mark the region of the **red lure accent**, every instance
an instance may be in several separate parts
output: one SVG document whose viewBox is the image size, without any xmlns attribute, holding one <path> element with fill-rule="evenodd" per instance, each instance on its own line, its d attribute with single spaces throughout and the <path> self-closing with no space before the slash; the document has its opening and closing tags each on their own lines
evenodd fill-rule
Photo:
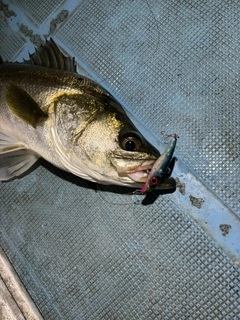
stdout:
<svg viewBox="0 0 240 320">
<path fill-rule="evenodd" d="M 153 177 L 150 179 L 150 183 L 153 185 L 156 185 L 158 182 L 158 178 L 157 177 Z"/>
</svg>

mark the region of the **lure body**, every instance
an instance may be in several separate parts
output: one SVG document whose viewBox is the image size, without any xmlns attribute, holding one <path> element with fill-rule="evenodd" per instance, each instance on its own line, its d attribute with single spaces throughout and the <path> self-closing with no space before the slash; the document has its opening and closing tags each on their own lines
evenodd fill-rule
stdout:
<svg viewBox="0 0 240 320">
<path fill-rule="evenodd" d="M 162 181 L 167 171 L 168 166 L 172 158 L 178 138 L 179 138 L 177 134 L 176 133 L 172 135 L 171 136 L 171 140 L 170 140 L 166 149 L 163 153 L 157 160 L 154 164 L 146 182 L 143 186 L 139 192 L 143 194 L 146 193 L 155 189 L 157 185 L 159 185 Z"/>
</svg>

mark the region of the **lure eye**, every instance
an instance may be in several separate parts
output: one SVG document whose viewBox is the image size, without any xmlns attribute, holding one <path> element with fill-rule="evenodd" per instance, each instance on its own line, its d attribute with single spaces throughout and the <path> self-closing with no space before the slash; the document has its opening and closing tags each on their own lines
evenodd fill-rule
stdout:
<svg viewBox="0 0 240 320">
<path fill-rule="evenodd" d="M 158 181 L 157 177 L 153 177 L 150 179 L 150 183 L 153 185 L 155 185 L 159 182 Z"/>
<path fill-rule="evenodd" d="M 141 143 L 137 138 L 133 137 L 125 137 L 121 142 L 121 144 L 123 148 L 124 149 L 128 151 L 134 151 L 138 150 L 141 146 Z"/>
</svg>

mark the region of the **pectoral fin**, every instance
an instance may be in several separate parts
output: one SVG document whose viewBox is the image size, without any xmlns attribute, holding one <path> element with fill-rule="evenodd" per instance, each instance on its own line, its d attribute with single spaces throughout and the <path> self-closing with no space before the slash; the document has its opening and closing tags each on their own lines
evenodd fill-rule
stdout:
<svg viewBox="0 0 240 320">
<path fill-rule="evenodd" d="M 4 133 L 0 132 L 0 154 L 6 153 L 7 152 L 14 151 L 25 148 L 25 147 L 22 143 L 17 141 L 13 138 Z"/>
<path fill-rule="evenodd" d="M 0 180 L 8 180 L 23 173 L 27 170 L 38 160 L 39 156 L 33 152 L 25 148 L 24 145 L 17 141 L 13 138 L 5 134 L 0 132 Z"/>
<path fill-rule="evenodd" d="M 15 84 L 11 83 L 9 83 L 6 87 L 6 100 L 9 108 L 12 112 L 14 114 L 19 118 L 34 128 L 40 123 L 44 120 L 46 120 L 47 116 L 41 109 L 38 105 L 26 91 Z"/>
<path fill-rule="evenodd" d="M 30 168 L 38 159 L 37 155 L 31 151 L 26 149 L 20 149 L 22 150 L 18 150 L 6 153 L 0 154 L 0 180 L 4 181 L 20 175 Z"/>
</svg>

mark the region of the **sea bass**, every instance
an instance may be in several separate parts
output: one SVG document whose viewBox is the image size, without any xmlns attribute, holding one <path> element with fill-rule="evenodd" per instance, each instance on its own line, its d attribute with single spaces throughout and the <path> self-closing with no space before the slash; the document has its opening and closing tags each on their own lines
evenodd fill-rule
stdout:
<svg viewBox="0 0 240 320">
<path fill-rule="evenodd" d="M 95 82 L 77 73 L 74 59 L 63 55 L 53 40 L 51 39 L 36 50 L 34 54 L 29 55 L 30 59 L 21 63 L 4 63 L 0 58 L 0 180 L 8 180 L 24 173 L 41 157 L 58 167 L 75 175 L 93 182 L 138 187 L 145 183 L 150 169 L 160 154 L 140 133 L 127 116 L 123 108 L 111 94 Z"/>
</svg>

